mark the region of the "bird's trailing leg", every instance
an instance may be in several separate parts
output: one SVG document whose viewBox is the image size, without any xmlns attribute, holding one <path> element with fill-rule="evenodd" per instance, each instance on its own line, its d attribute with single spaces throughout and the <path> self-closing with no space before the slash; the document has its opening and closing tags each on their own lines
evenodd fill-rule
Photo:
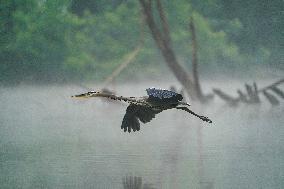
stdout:
<svg viewBox="0 0 284 189">
<path fill-rule="evenodd" d="M 184 110 L 185 111 L 197 117 L 206 122 L 211 123 L 213 122 L 207 117 L 200 115 L 197 114 L 186 107 L 176 107 L 176 109 Z"/>
</svg>

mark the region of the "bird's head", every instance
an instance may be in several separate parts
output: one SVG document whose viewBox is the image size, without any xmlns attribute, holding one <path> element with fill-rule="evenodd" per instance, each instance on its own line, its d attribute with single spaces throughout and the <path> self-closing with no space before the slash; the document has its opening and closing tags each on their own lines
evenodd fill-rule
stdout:
<svg viewBox="0 0 284 189">
<path fill-rule="evenodd" d="M 176 97 L 178 101 L 182 101 L 183 100 L 183 96 L 181 94 L 177 94 Z"/>
<path fill-rule="evenodd" d="M 100 96 L 101 93 L 96 91 L 91 91 L 89 92 L 77 95 L 72 96 L 70 97 L 77 98 L 85 98 L 96 97 Z"/>
</svg>

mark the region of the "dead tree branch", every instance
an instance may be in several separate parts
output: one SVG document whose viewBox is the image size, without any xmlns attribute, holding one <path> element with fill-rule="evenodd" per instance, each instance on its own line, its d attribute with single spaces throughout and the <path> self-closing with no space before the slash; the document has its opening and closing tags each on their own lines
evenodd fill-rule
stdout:
<svg viewBox="0 0 284 189">
<path fill-rule="evenodd" d="M 280 79 L 282 80 L 279 80 L 263 88 L 257 91 L 260 92 L 271 88 L 276 87 L 276 86 L 281 84 L 284 83 L 284 79 Z"/>
<path fill-rule="evenodd" d="M 237 98 L 229 95 L 225 93 L 219 89 L 213 89 L 213 92 L 228 104 L 231 105 L 235 106 L 239 104 L 241 102 L 247 104 L 258 104 L 261 102 L 259 96 L 261 93 L 269 101 L 272 106 L 276 106 L 280 104 L 280 103 L 276 96 L 280 97 L 280 98 L 284 99 L 284 92 L 280 89 L 277 86 L 283 83 L 284 83 L 284 79 L 282 79 L 278 81 L 258 90 L 257 85 L 254 81 L 253 85 L 245 84 L 246 93 L 245 91 L 245 93 L 238 89 L 237 92 L 239 96 Z"/>
<path fill-rule="evenodd" d="M 139 39 L 138 44 L 135 49 L 131 52 L 125 57 L 123 62 L 113 71 L 111 75 L 110 75 L 105 79 L 103 83 L 103 87 L 107 87 L 110 83 L 112 83 L 117 76 L 135 59 L 141 50 L 144 44 L 144 15 L 141 11 L 140 24 L 140 35 Z"/>
<path fill-rule="evenodd" d="M 122 71 L 132 62 L 133 62 L 133 61 L 139 53 L 141 49 L 141 48 L 140 44 L 136 49 L 126 56 L 125 61 L 116 68 L 112 73 L 112 74 L 107 77 L 103 83 L 104 88 L 105 87 L 109 85 L 121 72 Z"/>
</svg>

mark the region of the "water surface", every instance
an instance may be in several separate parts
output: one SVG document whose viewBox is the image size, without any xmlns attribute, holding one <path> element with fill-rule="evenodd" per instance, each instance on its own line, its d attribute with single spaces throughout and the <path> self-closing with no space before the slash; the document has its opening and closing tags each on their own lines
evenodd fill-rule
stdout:
<svg viewBox="0 0 284 189">
<path fill-rule="evenodd" d="M 235 109 L 227 107 L 217 99 L 205 108 L 200 108 L 196 105 L 191 107 L 196 111 L 208 116 L 213 120 L 213 124 L 209 125 L 189 115 L 185 112 L 170 110 L 157 115 L 153 121 L 142 126 L 141 131 L 129 134 L 121 131 L 120 125 L 126 108 L 125 104 L 106 102 L 98 99 L 86 100 L 75 100 L 70 98 L 71 95 L 84 92 L 84 89 L 74 86 L 23 86 L 19 87 L 0 88 L 0 188 L 127 188 L 126 182 L 137 182 L 145 188 L 225 188 L 284 188 L 284 134 L 283 101 L 279 107 L 271 107 L 267 102 L 257 106 L 249 106 L 243 105 Z M 132 96 L 145 94 L 144 90 L 146 84 L 141 86 L 125 85 L 115 87 L 119 94 Z M 238 83 L 226 88 L 238 88 Z M 169 86 L 163 83 L 163 87 Z"/>
</svg>

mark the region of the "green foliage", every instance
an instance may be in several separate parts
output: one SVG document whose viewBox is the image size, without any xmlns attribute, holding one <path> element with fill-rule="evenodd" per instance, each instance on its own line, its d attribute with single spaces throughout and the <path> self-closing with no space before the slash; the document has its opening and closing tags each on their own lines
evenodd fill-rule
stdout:
<svg viewBox="0 0 284 189">
<path fill-rule="evenodd" d="M 206 1 L 192 0 L 192 3 L 198 12 L 204 15 L 206 15 L 212 24 L 213 28 L 217 30 L 224 30 L 226 33 L 230 41 L 234 42 L 239 47 L 241 54 L 242 54 L 251 60 L 255 59 L 250 63 L 256 64 L 263 63 L 268 64 L 272 64 L 275 66 L 279 66 L 283 68 L 283 58 L 284 60 L 283 45 L 284 41 L 283 34 L 284 27 L 283 20 L 283 12 L 284 4 L 282 0 L 275 0 L 271 1 L 263 0 L 246 0 L 248 1 L 240 0 L 231 1 L 221 0 L 213 0 L 215 6 L 211 6 L 204 9 Z M 263 51 L 267 52 L 265 58 L 262 53 Z M 261 54 L 263 59 L 258 56 Z"/>
<path fill-rule="evenodd" d="M 81 23 L 74 18 L 67 11 L 67 3 L 64 1 L 47 1 L 41 2 L 29 0 L 23 1 L 14 1 L 14 9 L 7 10 L 11 20 L 11 26 L 8 33 L 12 36 L 3 40 L 6 42 L 1 46 L 1 72 L 7 73 L 6 74 L 4 79 L 14 82 L 18 82 L 24 80 L 36 81 L 43 80 L 52 80 L 59 79 L 63 80 L 64 78 L 59 75 L 63 73 L 62 64 L 65 60 L 70 50 L 76 51 L 72 45 L 74 42 L 73 36 L 71 39 L 65 36 L 72 36 L 73 31 L 80 32 L 80 27 Z M 10 6 L 8 1 L 6 6 Z"/>
<path fill-rule="evenodd" d="M 95 80 L 101 81 L 107 77 L 125 58 L 138 44 L 141 32 L 141 16 L 140 5 L 138 1 L 122 0 L 93 1 L 89 0 L 48 0 L 44 1 L 32 0 L 11 0 L 0 2 L 0 83 L 18 83 L 24 81 L 46 82 L 50 81 Z M 204 1 L 191 0 L 191 1 L 182 0 L 177 3 L 173 1 L 162 1 L 169 23 L 173 46 L 178 58 L 185 66 L 190 68 L 191 62 L 191 38 L 189 30 L 189 20 L 193 17 L 196 28 L 198 47 L 198 55 L 200 66 L 212 69 L 229 69 L 247 66 L 249 61 L 255 64 L 266 64 L 272 61 L 277 65 L 282 65 L 280 55 L 284 53 L 281 49 L 281 32 L 284 24 L 281 25 L 278 1 L 268 3 L 267 11 L 262 0 L 259 5 L 255 0 L 250 0 L 248 4 L 241 0 L 235 1 L 233 6 L 222 0 Z M 129 68 L 125 70 L 122 78 L 139 76 L 138 70 L 147 75 L 158 75 L 163 73 L 165 65 L 148 29 L 144 22 L 143 28 L 144 40 L 144 47 Z M 154 12 L 155 19 L 157 20 L 158 13 Z"/>
</svg>

